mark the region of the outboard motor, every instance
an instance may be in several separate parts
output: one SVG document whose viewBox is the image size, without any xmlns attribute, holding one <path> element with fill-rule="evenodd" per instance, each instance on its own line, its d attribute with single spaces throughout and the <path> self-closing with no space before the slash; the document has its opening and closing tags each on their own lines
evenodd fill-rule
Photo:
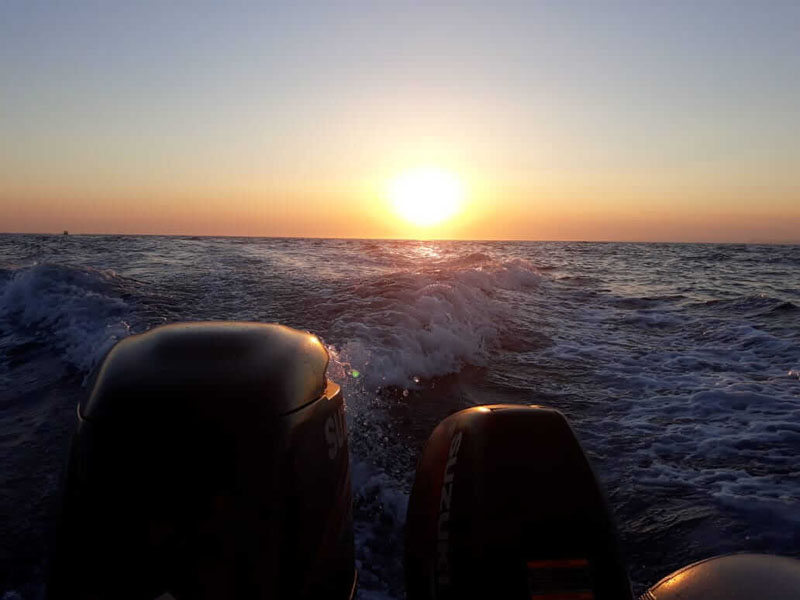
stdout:
<svg viewBox="0 0 800 600">
<path fill-rule="evenodd" d="M 639 600 L 795 600 L 800 597 L 800 561 L 787 557 L 771 555 L 749 554 L 734 554 L 706 559 L 685 567 L 667 576 L 649 589 Z"/>
<path fill-rule="evenodd" d="M 406 584 L 408 600 L 491 598 L 538 600 L 628 600 L 632 599 L 628 577 L 618 547 L 615 530 L 602 494 L 580 446 L 563 415 L 555 410 L 532 406 L 495 405 L 464 410 L 445 419 L 432 433 L 421 457 L 408 506 L 406 548 Z"/>
<path fill-rule="evenodd" d="M 315 336 L 280 326 L 243 323 L 195 323 L 162 327 L 121 341 L 107 356 L 90 398 L 78 408 L 78 427 L 72 444 L 64 486 L 62 510 L 48 588 L 51 599 L 154 599 L 167 592 L 175 598 L 353 598 L 355 583 L 350 474 L 342 394 L 338 385 L 326 379 L 327 351 Z"/>
</svg>

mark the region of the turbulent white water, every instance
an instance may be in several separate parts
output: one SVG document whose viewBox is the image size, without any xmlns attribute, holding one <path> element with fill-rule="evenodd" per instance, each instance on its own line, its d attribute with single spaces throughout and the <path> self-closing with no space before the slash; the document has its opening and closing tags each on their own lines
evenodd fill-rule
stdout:
<svg viewBox="0 0 800 600">
<path fill-rule="evenodd" d="M 800 246 L 432 242 L 81 236 L 4 236 L 0 240 L 0 590 L 8 598 L 37 598 L 43 594 L 44 568 L 58 479 L 77 402 L 105 353 L 118 339 L 169 321 L 218 319 L 276 321 L 318 333 L 332 353 L 331 376 L 345 385 L 356 502 L 356 540 L 363 598 L 402 597 L 401 544 L 406 501 L 417 453 L 436 422 L 457 409 L 480 403 L 533 402 L 555 406 L 567 414 L 586 447 L 615 511 L 636 588 L 693 559 L 736 549 L 796 554 L 800 548 L 800 476 L 795 461 L 800 452 Z"/>
</svg>

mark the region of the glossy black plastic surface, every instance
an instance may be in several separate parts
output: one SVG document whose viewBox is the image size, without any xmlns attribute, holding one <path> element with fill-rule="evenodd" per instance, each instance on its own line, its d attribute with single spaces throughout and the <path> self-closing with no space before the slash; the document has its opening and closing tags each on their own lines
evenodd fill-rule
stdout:
<svg viewBox="0 0 800 600">
<path fill-rule="evenodd" d="M 314 335 L 276 324 L 199 322 L 168 325 L 122 340 L 109 353 L 99 373 L 92 394 L 79 410 L 83 418 L 96 422 L 109 417 L 115 418 L 128 409 L 155 418 L 179 402 L 214 403 L 214 411 L 232 410 L 247 411 L 249 416 L 269 417 L 291 412 L 319 398 L 325 390 L 325 373 L 328 362 L 327 350 Z"/>
<path fill-rule="evenodd" d="M 62 514 L 48 589 L 50 598 L 91 598 L 152 599 L 167 591 L 179 600 L 191 598 L 349 598 L 355 581 L 350 475 L 343 401 L 339 385 L 325 380 L 326 350 L 314 336 L 279 326 L 235 323 L 204 323 L 165 327 L 120 343 L 107 357 L 89 402 L 80 412 L 64 485 Z"/>
<path fill-rule="evenodd" d="M 581 448 L 564 417 L 558 411 L 536 407 L 500 405 L 468 409 L 448 417 L 432 432 L 420 461 L 408 508 L 406 546 L 406 577 L 408 600 L 463 598 L 622 600 L 632 598 L 629 584 L 606 503 Z"/>
</svg>

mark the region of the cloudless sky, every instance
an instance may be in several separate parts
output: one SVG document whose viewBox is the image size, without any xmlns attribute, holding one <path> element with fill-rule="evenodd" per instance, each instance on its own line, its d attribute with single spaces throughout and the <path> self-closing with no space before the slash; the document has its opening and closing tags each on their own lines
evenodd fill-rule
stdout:
<svg viewBox="0 0 800 600">
<path fill-rule="evenodd" d="M 0 1 L 0 231 L 48 231 L 352 237 L 445 237 L 468 238 L 800 242 L 800 1 L 470 2 L 56 2 Z M 467 195 L 462 213 L 447 224 L 424 230 L 397 219 L 387 205 L 386 186 L 393 176 L 421 165 L 450 170 L 463 180 Z"/>
</svg>

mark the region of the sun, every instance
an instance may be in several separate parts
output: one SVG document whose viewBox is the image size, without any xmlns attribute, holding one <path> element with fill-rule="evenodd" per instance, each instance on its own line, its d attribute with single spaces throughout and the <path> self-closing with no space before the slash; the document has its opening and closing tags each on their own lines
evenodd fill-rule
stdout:
<svg viewBox="0 0 800 600">
<path fill-rule="evenodd" d="M 388 195 L 395 211 L 405 219 L 416 225 L 427 226 L 438 224 L 455 215 L 461 207 L 464 196 L 464 188 L 460 180 L 453 173 L 437 168 L 419 168 L 402 173 L 389 182 Z"/>
</svg>

